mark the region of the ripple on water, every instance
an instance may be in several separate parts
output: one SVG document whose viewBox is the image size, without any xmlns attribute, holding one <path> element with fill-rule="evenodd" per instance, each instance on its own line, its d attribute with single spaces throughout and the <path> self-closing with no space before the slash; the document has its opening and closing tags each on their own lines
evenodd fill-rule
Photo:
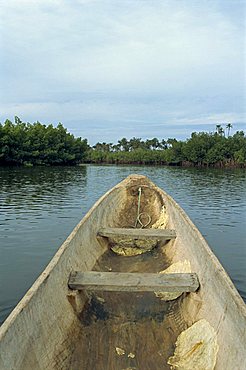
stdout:
<svg viewBox="0 0 246 370">
<path fill-rule="evenodd" d="M 130 173 L 138 173 L 145 174 L 171 195 L 185 210 L 206 238 L 214 252 L 220 260 L 235 283 L 242 296 L 246 299 L 246 228 L 242 227 L 246 212 L 246 203 L 245 170 L 225 171 L 207 169 L 189 169 L 139 166 L 84 166 L 71 168 L 18 168 L 12 169 L 0 168 L 0 268 L 0 280 L 7 291 L 1 291 L 0 298 L 0 304 L 1 308 L 0 321 L 4 319 L 9 312 L 47 264 L 58 248 L 86 212 L 100 196 L 115 184 L 123 179 Z M 9 271 L 15 274 L 13 281 L 9 281 Z"/>
</svg>

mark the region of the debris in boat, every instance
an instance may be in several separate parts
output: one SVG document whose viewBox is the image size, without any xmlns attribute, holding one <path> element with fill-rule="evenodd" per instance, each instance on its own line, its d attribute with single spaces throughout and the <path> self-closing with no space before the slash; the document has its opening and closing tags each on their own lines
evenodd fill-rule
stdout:
<svg viewBox="0 0 246 370">
<path fill-rule="evenodd" d="M 179 261 L 171 265 L 166 269 L 162 271 L 160 271 L 161 274 L 178 273 L 191 273 L 191 266 L 189 261 L 187 260 L 183 260 L 185 261 Z M 179 297 L 182 293 L 180 292 L 155 292 L 156 297 L 160 298 L 161 300 L 168 301 L 173 300 Z"/>
<path fill-rule="evenodd" d="M 104 267 L 109 271 L 112 271 L 112 268 L 107 266 Z"/>
<path fill-rule="evenodd" d="M 131 351 L 128 355 L 128 358 L 135 358 L 135 353 L 134 355 Z"/>
<path fill-rule="evenodd" d="M 120 356 L 124 355 L 125 354 L 125 350 L 119 347 L 116 347 L 115 349 L 117 354 Z"/>
<path fill-rule="evenodd" d="M 162 208 L 161 213 L 159 218 L 151 227 L 155 229 L 165 229 L 167 226 L 168 220 L 168 216 L 166 210 L 166 208 L 163 204 Z"/>
<path fill-rule="evenodd" d="M 178 337 L 176 344 L 176 348 L 173 356 L 169 358 L 167 363 L 170 365 L 172 370 L 178 369 L 181 370 L 213 370 L 216 363 L 216 359 L 218 351 L 217 337 L 216 333 L 214 329 L 205 319 L 201 319 L 190 327 L 182 332 Z"/>
<path fill-rule="evenodd" d="M 152 250 L 157 244 L 158 241 L 149 239 L 148 240 L 140 239 L 134 240 L 131 238 L 124 238 L 120 237 L 122 238 L 114 238 L 115 245 L 111 247 L 112 251 L 119 255 L 126 256 L 134 256 L 142 254 Z"/>
<path fill-rule="evenodd" d="M 111 247 L 112 251 L 119 255 L 124 256 L 134 256 L 142 254 L 147 252 L 150 251 L 157 246 L 158 241 L 149 239 L 148 240 L 142 239 L 133 240 L 132 238 L 122 237 L 114 237 L 114 238 L 113 242 L 116 244 Z M 159 219 L 151 226 L 151 228 L 158 229 L 165 229 L 167 225 L 168 219 L 165 206 L 162 206 L 162 208 Z"/>
<path fill-rule="evenodd" d="M 86 326 L 90 325 L 94 322 L 98 320 L 102 320 L 103 321 L 108 320 L 109 316 L 109 314 L 107 310 L 106 310 L 104 306 L 104 302 L 101 301 L 103 300 L 98 299 L 99 297 L 93 295 L 88 301 L 85 305 L 84 308 L 80 314 L 79 317 L 81 321 Z"/>
<path fill-rule="evenodd" d="M 97 300 L 102 303 L 105 303 L 105 299 L 101 297 L 97 296 L 96 295 Z"/>
</svg>

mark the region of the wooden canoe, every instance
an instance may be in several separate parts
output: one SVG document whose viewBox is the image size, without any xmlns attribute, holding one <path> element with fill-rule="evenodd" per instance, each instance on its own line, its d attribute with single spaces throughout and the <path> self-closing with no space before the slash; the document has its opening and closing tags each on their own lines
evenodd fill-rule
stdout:
<svg viewBox="0 0 246 370">
<path fill-rule="evenodd" d="M 201 234 L 176 202 L 147 178 L 139 175 L 131 175 L 109 191 L 98 201 L 75 228 L 43 272 L 0 328 L 0 370 L 54 369 L 89 370 L 137 370 L 174 369 L 219 370 L 246 369 L 246 312 L 245 305 L 227 274 L 211 251 Z"/>
</svg>

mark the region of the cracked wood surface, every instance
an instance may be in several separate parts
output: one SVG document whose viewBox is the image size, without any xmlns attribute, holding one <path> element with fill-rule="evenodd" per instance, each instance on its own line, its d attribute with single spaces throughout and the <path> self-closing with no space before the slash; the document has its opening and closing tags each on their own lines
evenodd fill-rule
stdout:
<svg viewBox="0 0 246 370">
<path fill-rule="evenodd" d="M 76 289 L 80 290 L 84 289 L 88 290 L 117 291 L 125 291 L 132 292 L 147 291 L 180 292 L 193 292 L 197 290 L 199 286 L 199 283 L 197 275 L 193 273 L 177 273 L 169 274 L 147 273 L 105 272 L 100 272 L 90 271 L 88 272 L 75 272 L 71 273 L 68 284 L 71 289 Z"/>
<path fill-rule="evenodd" d="M 135 239 L 148 239 L 167 240 L 174 239 L 176 238 L 176 234 L 175 230 L 167 229 L 149 229 L 117 228 L 112 228 L 106 227 L 98 230 L 98 236 L 113 238 L 116 237 L 123 237 Z"/>
</svg>

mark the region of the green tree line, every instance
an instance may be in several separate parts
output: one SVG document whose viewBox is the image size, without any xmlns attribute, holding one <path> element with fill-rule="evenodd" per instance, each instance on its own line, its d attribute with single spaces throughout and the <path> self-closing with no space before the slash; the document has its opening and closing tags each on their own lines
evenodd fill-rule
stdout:
<svg viewBox="0 0 246 370">
<path fill-rule="evenodd" d="M 238 166 L 243 167 L 246 163 L 246 138 L 243 131 L 238 131 L 232 136 L 229 135 L 229 126 L 227 138 L 223 129 L 217 125 L 216 132 L 212 133 L 201 132 L 197 133 L 192 133 L 190 138 L 184 141 L 180 141 L 170 138 L 166 140 L 159 140 L 156 138 L 144 140 L 135 137 L 129 140 L 122 138 L 117 144 L 109 143 L 98 143 L 91 148 L 87 155 L 87 161 L 92 163 L 137 164 L 156 164 L 192 166 Z"/>
<path fill-rule="evenodd" d="M 13 164 L 36 165 L 74 165 L 84 160 L 88 148 L 87 139 L 76 138 L 66 130 L 60 122 L 55 128 L 51 124 L 46 126 L 38 122 L 32 124 L 23 122 L 17 116 L 14 123 L 7 119 L 4 124 L 0 124 L 0 165 Z"/>
<path fill-rule="evenodd" d="M 51 124 L 47 126 L 38 122 L 32 124 L 23 122 L 16 116 L 13 124 L 9 119 L 0 125 L 0 165 L 18 164 L 25 165 L 74 165 L 80 163 L 138 164 L 174 165 L 193 166 L 226 166 L 231 167 L 235 166 L 246 167 L 246 138 L 243 131 L 237 131 L 234 135 L 229 135 L 232 125 L 228 124 L 225 129 L 220 125 L 216 125 L 215 132 L 210 133 L 204 132 L 196 132 L 192 133 L 190 138 L 184 141 L 178 140 L 174 138 L 162 139 L 153 138 L 144 140 L 134 137 L 130 139 L 122 138 L 116 144 L 103 142 L 99 142 L 91 147 L 87 144 L 87 139 L 76 138 L 60 123 L 55 127 Z"/>
</svg>

